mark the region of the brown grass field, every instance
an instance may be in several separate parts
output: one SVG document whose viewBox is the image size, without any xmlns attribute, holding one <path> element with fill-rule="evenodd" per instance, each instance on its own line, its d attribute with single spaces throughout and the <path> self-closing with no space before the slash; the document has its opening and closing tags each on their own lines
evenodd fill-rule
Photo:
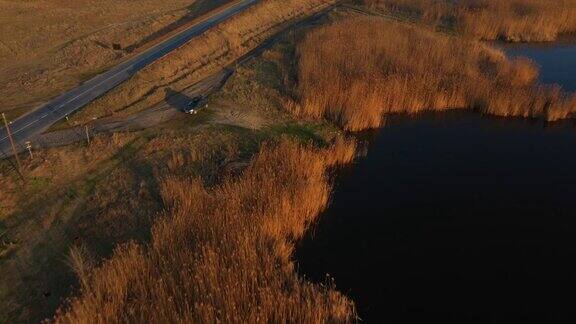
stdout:
<svg viewBox="0 0 576 324">
<path fill-rule="evenodd" d="M 396 13 L 414 16 L 429 24 L 443 25 L 454 29 L 462 34 L 485 40 L 493 40 L 500 39 L 508 41 L 552 41 L 562 34 L 572 34 L 576 32 L 576 0 L 462 0 L 458 1 L 440 0 L 363 0 L 367 5 Z"/>
<path fill-rule="evenodd" d="M 501 52 L 481 43 L 443 35 L 423 28 L 392 22 L 379 18 L 357 17 L 338 21 L 328 26 L 321 27 L 310 33 L 298 47 L 299 60 L 297 103 L 288 101 L 287 107 L 298 115 L 317 118 L 326 117 L 338 123 L 348 130 L 354 131 L 381 126 L 385 114 L 403 112 L 413 113 L 425 110 L 439 110 L 461 108 L 474 109 L 485 113 L 504 116 L 541 117 L 550 121 L 571 117 L 576 111 L 576 97 L 565 93 L 557 87 L 544 87 L 537 84 L 538 69 L 527 59 L 510 60 Z"/>
<path fill-rule="evenodd" d="M 179 25 L 223 4 L 231 0 L 179 0 L 165 1 L 143 0 L 139 1 L 121 0 L 76 0 L 72 1 L 56 0 L 32 0 L 28 1 L 0 1 L 0 112 L 8 112 L 11 119 L 32 109 L 38 104 L 74 86 L 140 49 L 156 38 L 165 34 Z M 114 49 L 113 44 L 121 44 L 122 50 Z"/>
</svg>

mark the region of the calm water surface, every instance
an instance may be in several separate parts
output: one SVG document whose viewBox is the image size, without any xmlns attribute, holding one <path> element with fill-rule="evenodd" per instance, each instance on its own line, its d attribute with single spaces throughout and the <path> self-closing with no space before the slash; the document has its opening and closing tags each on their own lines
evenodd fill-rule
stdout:
<svg viewBox="0 0 576 324">
<path fill-rule="evenodd" d="M 482 117 L 471 112 L 423 113 L 415 117 L 392 117 L 387 126 L 376 132 L 364 134 L 370 143 L 368 156 L 342 172 L 338 178 L 332 203 L 312 233 L 303 241 L 296 254 L 301 274 L 316 282 L 327 282 L 326 274 L 333 278 L 337 288 L 356 301 L 360 318 L 368 322 L 401 323 L 457 323 L 576 322 L 576 129 L 573 123 L 549 125 L 536 121 Z M 576 45 L 560 44 L 556 46 L 515 46 L 507 48 L 510 54 L 527 56 L 536 60 L 543 70 L 542 82 L 562 84 L 567 89 L 576 90 Z"/>
<path fill-rule="evenodd" d="M 569 91 L 576 91 L 576 37 L 566 37 L 557 42 L 551 43 L 529 44 L 512 44 L 504 45 L 503 49 L 511 56 L 524 56 L 533 59 L 539 66 L 541 70 L 540 77 L 540 82 L 551 84 L 555 83 L 560 85 L 565 89 Z"/>
</svg>

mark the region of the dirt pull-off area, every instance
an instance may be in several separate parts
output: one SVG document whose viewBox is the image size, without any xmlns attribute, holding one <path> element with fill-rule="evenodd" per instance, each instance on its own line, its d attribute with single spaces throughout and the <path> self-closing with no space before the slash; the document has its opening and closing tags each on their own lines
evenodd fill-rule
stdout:
<svg viewBox="0 0 576 324">
<path fill-rule="evenodd" d="M 78 125 L 42 134 L 31 143 L 34 150 L 67 145 L 78 142 L 86 142 L 99 134 L 137 131 L 152 127 L 177 119 L 192 123 L 218 124 L 242 127 L 248 129 L 259 129 L 267 125 L 268 120 L 249 107 L 236 105 L 227 100 L 221 100 L 215 103 L 210 103 L 210 107 L 206 106 L 199 107 L 200 114 L 188 114 L 184 112 L 193 98 L 204 97 L 221 87 L 231 74 L 231 70 L 223 70 L 222 72 L 208 78 L 180 92 L 168 90 L 164 100 L 151 108 L 141 112 L 125 117 L 111 117 L 99 119 L 91 123 Z"/>
<path fill-rule="evenodd" d="M 83 123 L 104 117 L 117 116 L 128 116 L 142 111 L 162 101 L 168 89 L 179 92 L 232 64 L 260 46 L 267 40 L 291 24 L 328 8 L 335 4 L 335 0 L 270 0 L 260 2 L 190 41 L 170 54 L 141 70 L 130 79 L 70 117 L 76 122 Z"/>
<path fill-rule="evenodd" d="M 121 0 L 77 0 L 73 1 L 53 0 L 33 1 L 0 1 L 0 111 L 9 113 L 9 117 L 14 118 L 67 89 L 71 88 L 143 47 L 196 17 L 230 1 L 226 0 L 181 0 L 163 1 L 143 0 L 139 1 Z"/>
</svg>

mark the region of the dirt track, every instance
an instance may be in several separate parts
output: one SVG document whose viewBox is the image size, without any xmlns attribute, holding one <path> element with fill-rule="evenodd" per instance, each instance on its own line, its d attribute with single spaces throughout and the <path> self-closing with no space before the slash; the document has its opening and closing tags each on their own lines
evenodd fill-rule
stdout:
<svg viewBox="0 0 576 324">
<path fill-rule="evenodd" d="M 108 133 L 132 131 L 143 129 L 168 121 L 178 116 L 185 115 L 182 111 L 186 106 L 190 99 L 200 95 L 206 96 L 218 88 L 225 82 L 232 72 L 227 69 L 217 74 L 206 79 L 188 88 L 181 92 L 167 94 L 166 99 L 162 102 L 142 112 L 126 117 L 112 117 L 99 119 L 86 125 L 79 125 L 63 130 L 59 130 L 47 133 L 40 136 L 32 142 L 34 149 L 40 149 L 71 144 L 77 142 L 82 141 L 87 139 L 86 128 L 90 137 L 103 133 Z"/>
</svg>

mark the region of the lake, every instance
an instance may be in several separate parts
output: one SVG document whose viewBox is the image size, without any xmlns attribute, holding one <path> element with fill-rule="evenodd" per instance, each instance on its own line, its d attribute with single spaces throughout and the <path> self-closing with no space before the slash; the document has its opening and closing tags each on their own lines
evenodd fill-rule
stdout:
<svg viewBox="0 0 576 324">
<path fill-rule="evenodd" d="M 301 275 L 314 282 L 322 283 L 333 280 L 337 289 L 349 296 L 356 302 L 359 315 L 365 322 L 414 323 L 441 321 L 445 323 L 542 321 L 546 323 L 576 320 L 576 308 L 573 301 L 576 289 L 576 129 L 573 122 L 547 124 L 542 121 L 488 117 L 469 112 L 455 111 L 444 113 L 426 113 L 413 116 L 392 116 L 382 129 L 359 135 L 369 143 L 367 156 L 338 172 L 332 203 L 309 234 L 300 244 L 295 256 Z M 542 67 L 541 80 L 547 83 L 557 83 L 570 90 L 576 90 L 576 46 L 570 42 L 551 45 L 526 44 L 505 46 L 505 50 L 512 56 L 522 55 L 533 59 Z"/>
<path fill-rule="evenodd" d="M 551 84 L 555 83 L 561 85 L 566 91 L 576 91 L 576 37 L 562 37 L 558 42 L 546 43 L 526 43 L 497 45 L 504 49 L 510 57 L 521 56 L 527 57 L 535 61 L 540 66 L 540 81 L 544 83 Z"/>
</svg>

